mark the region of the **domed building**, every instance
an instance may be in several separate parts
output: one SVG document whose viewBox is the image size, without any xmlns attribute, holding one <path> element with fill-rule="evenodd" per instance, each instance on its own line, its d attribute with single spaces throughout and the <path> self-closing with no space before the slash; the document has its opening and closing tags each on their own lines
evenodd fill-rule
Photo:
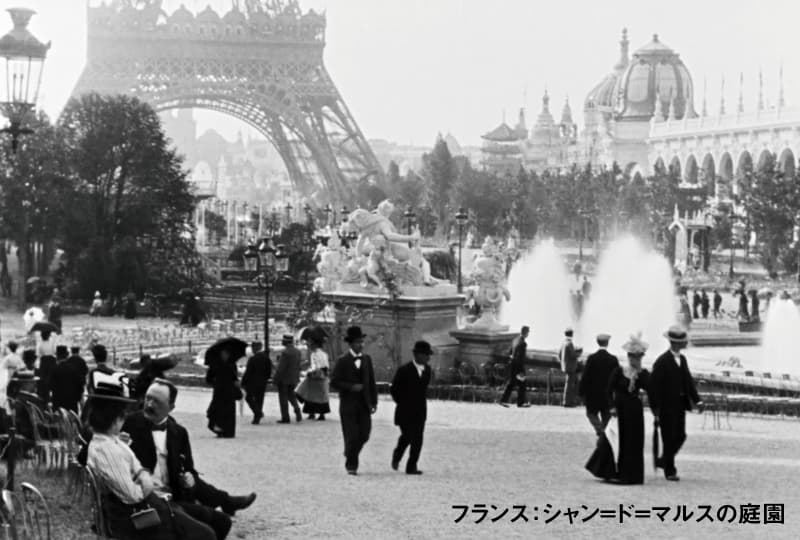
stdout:
<svg viewBox="0 0 800 540">
<path fill-rule="evenodd" d="M 629 43 L 626 30 L 623 30 L 620 46 L 620 57 L 613 70 L 590 91 L 584 103 L 585 128 L 581 136 L 582 161 L 609 166 L 614 162 L 629 172 L 636 167 L 648 163 L 648 140 L 652 120 L 693 118 L 697 117 L 693 101 L 693 85 L 690 73 L 677 53 L 659 40 L 658 35 L 654 35 L 651 41 L 633 53 L 632 58 L 628 58 Z"/>
</svg>

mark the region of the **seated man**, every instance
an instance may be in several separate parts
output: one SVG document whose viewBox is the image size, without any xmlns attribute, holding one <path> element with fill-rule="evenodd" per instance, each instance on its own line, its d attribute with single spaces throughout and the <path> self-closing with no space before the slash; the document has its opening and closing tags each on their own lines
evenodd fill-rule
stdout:
<svg viewBox="0 0 800 540">
<path fill-rule="evenodd" d="M 239 510 L 249 507 L 256 498 L 255 492 L 245 496 L 233 496 L 203 481 L 195 470 L 187 430 L 176 422 L 169 414 L 174 408 L 178 390 L 172 383 L 163 379 L 156 379 L 147 390 L 144 401 L 144 409 L 128 416 L 121 431 L 129 434 L 131 441 L 130 447 L 145 469 L 151 470 L 156 493 L 170 493 L 175 501 L 192 517 L 211 526 L 220 540 L 226 537 L 231 527 L 231 517 Z"/>
</svg>

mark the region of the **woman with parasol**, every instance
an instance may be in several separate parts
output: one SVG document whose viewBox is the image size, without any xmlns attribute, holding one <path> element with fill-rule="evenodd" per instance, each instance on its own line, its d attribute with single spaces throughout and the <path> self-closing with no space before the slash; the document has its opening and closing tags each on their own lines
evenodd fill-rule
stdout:
<svg viewBox="0 0 800 540">
<path fill-rule="evenodd" d="M 608 397 L 613 405 L 612 412 L 617 418 L 617 422 L 610 421 L 604 434 L 599 438 L 597 447 L 585 466 L 596 477 L 622 484 L 644 484 L 644 417 L 640 391 L 647 390 L 649 383 L 649 372 L 641 367 L 642 359 L 648 347 L 639 334 L 630 338 L 622 347 L 627 353 L 628 365 L 624 367 L 617 367 L 610 376 L 608 387 Z"/>
<path fill-rule="evenodd" d="M 297 400 L 304 404 L 302 411 L 307 414 L 309 419 L 314 419 L 315 415 L 319 415 L 316 419 L 320 421 L 325 421 L 325 414 L 330 413 L 329 398 L 329 358 L 323 348 L 327 339 L 327 334 L 322 327 L 306 328 L 301 334 L 300 339 L 307 342 L 310 353 L 310 368 L 301 384 L 296 389 Z"/>
<path fill-rule="evenodd" d="M 243 395 L 239 385 L 236 361 L 244 356 L 247 345 L 244 341 L 230 337 L 221 340 L 214 344 L 206 351 L 205 362 L 208 367 L 206 381 L 213 389 L 212 399 L 207 411 L 208 428 L 220 438 L 235 438 L 236 416 L 236 401 L 242 399 Z"/>
<path fill-rule="evenodd" d="M 140 371 L 135 380 L 133 387 L 132 397 L 137 400 L 140 409 L 143 405 L 145 395 L 151 383 L 156 379 L 166 379 L 165 372 L 173 368 L 177 365 L 178 361 L 173 355 L 158 356 L 154 359 L 148 354 L 143 354 L 140 359 Z"/>
</svg>

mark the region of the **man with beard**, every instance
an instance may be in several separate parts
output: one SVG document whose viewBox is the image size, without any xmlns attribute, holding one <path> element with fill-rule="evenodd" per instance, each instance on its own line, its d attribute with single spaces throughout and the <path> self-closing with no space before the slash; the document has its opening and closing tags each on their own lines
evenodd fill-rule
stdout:
<svg viewBox="0 0 800 540">
<path fill-rule="evenodd" d="M 129 434 L 131 441 L 130 447 L 145 469 L 151 472 L 156 492 L 167 493 L 193 518 L 211 526 L 220 540 L 226 537 L 231 527 L 231 517 L 237 511 L 249 507 L 256 498 L 255 492 L 245 496 L 233 496 L 204 481 L 195 470 L 188 431 L 169 415 L 174 408 L 178 390 L 172 383 L 163 379 L 156 379 L 147 390 L 143 409 L 128 416 L 121 431 Z"/>
</svg>

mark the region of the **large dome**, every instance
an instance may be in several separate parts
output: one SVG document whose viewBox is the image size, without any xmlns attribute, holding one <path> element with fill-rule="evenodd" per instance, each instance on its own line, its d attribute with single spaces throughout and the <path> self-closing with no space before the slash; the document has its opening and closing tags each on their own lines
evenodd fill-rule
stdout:
<svg viewBox="0 0 800 540">
<path fill-rule="evenodd" d="M 669 113 L 671 101 L 674 108 L 674 118 L 680 119 L 687 115 L 690 119 L 697 116 L 693 106 L 693 86 L 691 76 L 677 53 L 659 41 L 658 36 L 654 35 L 651 42 L 634 52 L 632 59 L 618 81 L 615 93 L 616 101 L 614 108 L 615 118 L 622 120 L 649 120 L 659 109 L 665 117 Z M 656 107 L 657 95 L 661 100 L 660 108 Z"/>
<path fill-rule="evenodd" d="M 628 64 L 628 50 L 629 42 L 627 38 L 627 30 L 623 29 L 620 44 L 620 58 L 618 62 L 614 67 L 613 71 L 601 80 L 588 94 L 584 102 L 584 110 L 587 111 L 597 110 L 602 112 L 611 113 L 616 103 L 616 90 L 618 81 Z"/>
</svg>

